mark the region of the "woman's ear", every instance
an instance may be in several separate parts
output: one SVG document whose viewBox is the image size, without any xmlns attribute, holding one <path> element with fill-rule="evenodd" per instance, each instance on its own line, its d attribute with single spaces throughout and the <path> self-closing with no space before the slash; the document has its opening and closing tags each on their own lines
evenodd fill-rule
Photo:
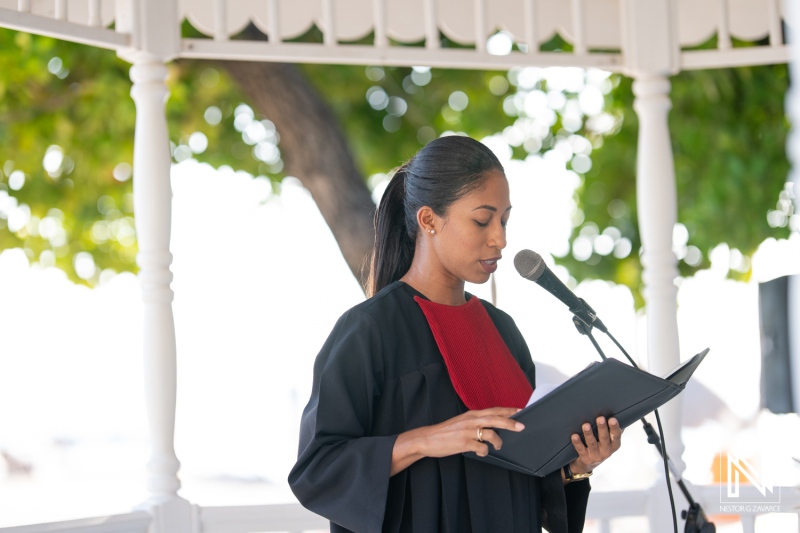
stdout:
<svg viewBox="0 0 800 533">
<path fill-rule="evenodd" d="M 424 233 L 435 234 L 436 230 L 436 223 L 438 218 L 430 207 L 424 206 L 417 211 L 417 223 Z"/>
</svg>

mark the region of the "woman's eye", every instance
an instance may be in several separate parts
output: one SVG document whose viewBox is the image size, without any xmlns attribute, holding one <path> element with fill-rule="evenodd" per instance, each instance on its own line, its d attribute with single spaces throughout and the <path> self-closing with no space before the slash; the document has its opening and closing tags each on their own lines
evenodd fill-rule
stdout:
<svg viewBox="0 0 800 533">
<path fill-rule="evenodd" d="M 477 220 L 475 220 L 475 222 L 478 226 L 483 227 L 487 227 L 489 223 L 489 221 L 485 222 L 481 222 Z"/>
</svg>

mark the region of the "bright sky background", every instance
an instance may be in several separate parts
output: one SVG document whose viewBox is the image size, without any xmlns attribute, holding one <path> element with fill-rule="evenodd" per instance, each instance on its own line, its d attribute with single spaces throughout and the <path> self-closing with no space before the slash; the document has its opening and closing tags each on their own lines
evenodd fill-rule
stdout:
<svg viewBox="0 0 800 533">
<path fill-rule="evenodd" d="M 315 205 L 296 179 L 285 179 L 280 197 L 272 196 L 268 184 L 241 173 L 219 172 L 190 159 L 174 167 L 173 283 L 179 370 L 176 449 L 182 464 L 183 497 L 202 505 L 254 504 L 294 500 L 284 481 L 296 454 L 299 416 L 310 393 L 312 361 L 338 316 L 364 298 Z M 136 277 L 122 273 L 94 290 L 72 284 L 59 270 L 30 266 L 22 250 L 7 250 L 0 255 L 0 449 L 34 466 L 32 476 L 8 476 L 0 461 L 0 526 L 123 512 L 145 498 L 144 473 L 147 449 L 141 362 L 141 302 Z M 687 419 L 694 427 L 685 430 L 687 477 L 699 483 L 710 481 L 710 466 L 715 453 L 730 449 L 761 463 L 763 457 L 787 458 L 790 452 L 765 436 L 781 432 L 781 442 L 800 440 L 798 417 L 758 416 L 760 352 L 756 283 L 726 281 L 727 254 L 719 252 L 711 269 L 680 283 L 678 311 L 683 359 L 710 345 L 711 352 L 695 376 L 695 386 L 683 396 L 695 406 Z M 512 258 L 522 248 L 534 249 L 549 260 L 549 252 L 564 250 L 569 233 L 576 176 L 539 158 L 506 163 L 514 208 L 508 231 L 509 243 L 497 273 L 498 305 L 513 315 L 537 360 L 553 368 L 540 367 L 540 380 L 578 371 L 597 358 L 588 340 L 576 333 L 564 306 L 533 284 L 517 276 Z M 635 314 L 629 290 L 596 280 L 579 285 L 576 292 L 590 302 L 624 346 L 645 365 L 646 317 Z M 648 486 L 655 471 L 655 456 L 638 427 L 626 433 L 624 449 L 594 479 L 595 491 Z M 756 280 L 800 271 L 800 236 L 789 241 L 766 243 L 753 262 Z M 780 484 L 798 484 L 798 470 L 784 468 Z M 488 300 L 488 285 L 468 289 Z"/>
</svg>

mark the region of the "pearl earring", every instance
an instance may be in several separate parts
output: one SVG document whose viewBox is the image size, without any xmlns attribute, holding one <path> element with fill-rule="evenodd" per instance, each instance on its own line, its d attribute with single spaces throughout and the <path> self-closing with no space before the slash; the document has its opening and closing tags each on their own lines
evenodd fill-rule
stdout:
<svg viewBox="0 0 800 533">
<path fill-rule="evenodd" d="M 431 230 L 433 229 L 427 231 L 432 235 L 436 234 L 435 233 L 435 230 Z"/>
</svg>

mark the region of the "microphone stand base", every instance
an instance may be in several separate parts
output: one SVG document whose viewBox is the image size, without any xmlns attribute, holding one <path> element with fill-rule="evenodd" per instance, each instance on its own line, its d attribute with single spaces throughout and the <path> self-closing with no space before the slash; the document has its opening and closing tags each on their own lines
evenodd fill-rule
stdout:
<svg viewBox="0 0 800 533">
<path fill-rule="evenodd" d="M 685 533 L 715 533 L 716 529 L 714 524 L 708 520 L 697 502 L 691 504 L 689 509 L 681 512 L 681 517 L 686 520 L 685 525 Z"/>
</svg>

